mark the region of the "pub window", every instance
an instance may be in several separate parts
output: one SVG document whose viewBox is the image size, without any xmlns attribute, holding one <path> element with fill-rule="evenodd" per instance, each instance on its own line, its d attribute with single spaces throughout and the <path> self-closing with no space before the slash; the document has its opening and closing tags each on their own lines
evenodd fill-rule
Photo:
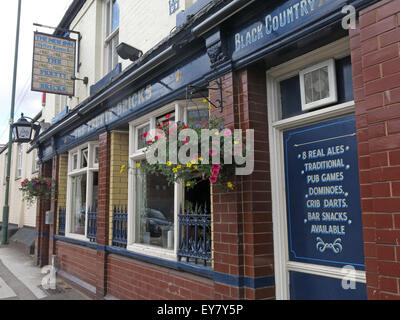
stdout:
<svg viewBox="0 0 400 320">
<path fill-rule="evenodd" d="M 22 172 L 22 162 L 23 150 L 23 146 L 22 144 L 18 144 L 17 151 L 17 158 L 16 175 L 16 179 L 21 178 Z"/>
<path fill-rule="evenodd" d="M 91 142 L 75 149 L 69 152 L 69 156 L 67 194 L 67 205 L 66 228 L 67 235 L 82 240 L 87 240 L 87 230 L 88 212 L 97 212 L 98 192 L 98 166 L 94 162 L 95 151 L 98 147 L 97 143 Z"/>
<path fill-rule="evenodd" d="M 306 113 L 310 110 L 302 110 L 301 85 L 300 75 L 297 74 L 287 79 L 280 81 L 280 93 L 282 109 L 281 110 L 281 119 L 285 119 Z M 334 60 L 334 64 L 337 92 L 337 101 L 320 107 L 324 108 L 328 106 L 348 102 L 354 100 L 353 91 L 351 60 L 350 56 L 348 56 L 343 58 Z M 320 81 L 316 81 L 316 85 L 310 87 L 315 88 L 321 88 L 323 87 L 317 84 L 323 83 Z"/>
<path fill-rule="evenodd" d="M 208 111 L 207 106 L 186 108 L 177 105 L 175 110 L 171 110 L 143 118 L 141 122 L 130 123 L 130 141 L 134 142 L 130 148 L 129 166 L 131 171 L 128 194 L 128 249 L 172 260 L 177 260 L 178 245 L 177 241 L 178 235 L 178 214 L 185 209 L 185 205 L 191 203 L 193 207 L 198 206 L 210 208 L 210 187 L 208 183 L 201 184 L 198 188 L 189 191 L 180 183 L 169 184 L 163 176 L 148 173 L 143 168 L 146 156 L 144 146 L 146 142 L 142 139 L 145 132 L 163 125 L 166 122 L 183 121 L 188 123 L 191 121 L 196 122 L 208 120 Z"/>
<path fill-rule="evenodd" d="M 105 2 L 105 37 L 104 41 L 105 55 L 105 73 L 109 73 L 117 66 L 118 62 L 118 55 L 116 49 L 119 43 L 119 4 L 117 0 L 109 0 Z"/>
<path fill-rule="evenodd" d="M 38 172 L 39 170 L 39 160 L 40 162 L 38 155 L 37 149 L 34 149 L 33 154 L 33 159 L 32 172 L 35 173 L 33 172 Z"/>
</svg>

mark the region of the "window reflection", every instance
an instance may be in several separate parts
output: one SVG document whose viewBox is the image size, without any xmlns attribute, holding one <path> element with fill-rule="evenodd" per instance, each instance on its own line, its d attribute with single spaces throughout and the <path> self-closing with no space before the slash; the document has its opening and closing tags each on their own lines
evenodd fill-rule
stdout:
<svg viewBox="0 0 400 320">
<path fill-rule="evenodd" d="M 172 250 L 174 247 L 174 186 L 167 183 L 166 179 L 162 176 L 158 176 L 146 173 L 143 169 L 137 169 L 136 180 L 136 229 L 136 243 L 146 244 Z"/>
</svg>

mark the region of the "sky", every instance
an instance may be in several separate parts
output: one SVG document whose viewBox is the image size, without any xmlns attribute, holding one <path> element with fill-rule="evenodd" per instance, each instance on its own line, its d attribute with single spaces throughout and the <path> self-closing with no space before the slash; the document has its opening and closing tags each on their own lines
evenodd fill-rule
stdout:
<svg viewBox="0 0 400 320">
<path fill-rule="evenodd" d="M 43 25 L 56 27 L 59 23 L 73 0 L 22 0 L 21 13 L 21 19 L 19 45 L 18 66 L 14 120 L 17 121 L 21 117 L 21 112 L 28 117 L 34 118 L 41 110 L 41 93 L 31 91 L 32 60 L 33 54 L 33 31 L 39 31 L 52 34 L 54 30 L 46 28 L 40 28 L 33 26 L 33 23 L 38 23 Z M 2 70 L 0 80 L 0 104 L 1 108 L 0 117 L 0 144 L 4 144 L 8 142 L 9 136 L 9 123 L 11 103 L 14 59 L 17 15 L 18 0 L 10 0 L 7 4 L 7 10 L 0 10 L 0 29 L 3 30 L 2 35 L 2 50 L 0 50 L 0 70 Z"/>
</svg>

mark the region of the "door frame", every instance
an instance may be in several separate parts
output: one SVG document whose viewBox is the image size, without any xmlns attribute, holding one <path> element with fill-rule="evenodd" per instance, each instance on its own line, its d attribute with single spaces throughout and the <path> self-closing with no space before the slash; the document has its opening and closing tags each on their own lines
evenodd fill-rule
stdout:
<svg viewBox="0 0 400 320">
<path fill-rule="evenodd" d="M 350 39 L 346 37 L 280 65 L 269 69 L 266 74 L 267 80 L 267 99 L 270 151 L 271 179 L 272 213 L 273 225 L 274 259 L 276 299 L 281 300 L 290 299 L 289 271 L 294 271 L 339 279 L 343 279 L 344 275 L 341 268 L 289 261 L 286 200 L 284 156 L 283 143 L 283 131 L 330 119 L 355 113 L 354 101 L 347 102 L 313 111 L 286 119 L 280 120 L 281 101 L 280 97 L 279 82 L 294 76 L 302 69 L 330 58 L 339 59 L 350 55 Z M 355 275 L 355 282 L 366 283 L 365 271 L 356 270 Z"/>
</svg>

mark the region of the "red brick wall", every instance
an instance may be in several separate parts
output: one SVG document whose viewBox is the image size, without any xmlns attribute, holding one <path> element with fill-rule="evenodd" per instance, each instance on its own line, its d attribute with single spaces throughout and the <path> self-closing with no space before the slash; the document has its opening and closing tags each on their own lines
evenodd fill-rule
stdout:
<svg viewBox="0 0 400 320">
<path fill-rule="evenodd" d="M 255 138 L 255 165 L 253 174 L 249 176 L 240 176 L 232 177 L 232 181 L 235 185 L 235 190 L 227 193 L 222 191 L 217 185 L 213 187 L 213 231 L 214 253 L 214 271 L 236 277 L 258 278 L 265 277 L 274 277 L 273 269 L 272 216 L 269 167 L 268 128 L 266 96 L 266 76 L 264 67 L 254 66 L 222 77 L 223 97 L 223 115 L 216 109 L 212 109 L 212 115 L 224 118 L 225 126 L 234 129 L 253 129 Z M 275 297 L 275 288 L 271 286 L 258 288 L 239 287 L 215 282 L 216 298 L 225 299 L 270 299 Z M 218 91 L 210 90 L 211 100 L 215 102 L 218 98 Z M 211 87 L 216 87 L 216 83 L 211 83 Z"/>
<path fill-rule="evenodd" d="M 400 0 L 384 0 L 362 11 L 360 15 L 357 31 L 350 31 L 357 124 L 362 210 L 368 295 L 369 299 L 400 299 L 400 115 Z"/>
<path fill-rule="evenodd" d="M 213 281 L 208 279 L 172 270 L 167 269 L 150 264 L 144 263 L 128 258 L 121 257 L 111 254 L 107 258 L 107 292 L 114 297 L 125 300 L 139 300 L 143 299 L 147 300 L 173 300 L 177 299 L 186 300 L 210 300 L 214 299 L 214 294 Z"/>
<path fill-rule="evenodd" d="M 57 257 L 56 259 L 57 267 L 61 268 L 61 270 L 93 286 L 96 286 L 96 282 L 97 260 L 96 250 L 77 245 L 75 245 L 59 241 L 56 241 L 56 253 Z"/>
</svg>

